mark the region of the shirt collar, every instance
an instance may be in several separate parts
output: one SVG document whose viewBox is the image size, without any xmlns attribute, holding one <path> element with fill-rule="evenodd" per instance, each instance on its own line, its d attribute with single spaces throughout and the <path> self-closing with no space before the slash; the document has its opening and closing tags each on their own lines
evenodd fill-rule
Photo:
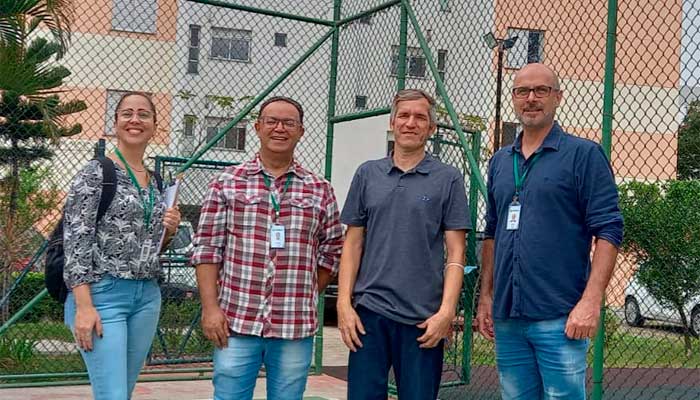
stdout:
<svg viewBox="0 0 700 400">
<path fill-rule="evenodd" d="M 248 176 L 257 175 L 255 174 L 264 173 L 271 175 L 266 171 L 264 170 L 262 162 L 258 153 L 255 158 L 247 162 L 245 167 Z M 287 171 L 284 175 L 291 173 L 302 179 L 306 177 L 307 173 L 294 158 Z"/>
<path fill-rule="evenodd" d="M 563 136 L 563 131 L 561 127 L 557 121 L 555 121 L 550 131 L 545 138 L 539 149 L 535 150 L 538 152 L 542 149 L 550 149 L 558 152 Z M 517 136 L 509 151 L 512 154 L 515 150 L 515 152 L 522 153 L 522 130 Z"/>
<path fill-rule="evenodd" d="M 435 159 L 432 155 L 426 152 L 424 158 L 420 161 L 418 165 L 406 173 L 414 171 L 426 175 L 430 173 L 434 164 Z M 396 168 L 393 161 L 393 150 L 391 154 L 384 159 L 384 169 L 388 175 L 393 169 Z"/>
</svg>

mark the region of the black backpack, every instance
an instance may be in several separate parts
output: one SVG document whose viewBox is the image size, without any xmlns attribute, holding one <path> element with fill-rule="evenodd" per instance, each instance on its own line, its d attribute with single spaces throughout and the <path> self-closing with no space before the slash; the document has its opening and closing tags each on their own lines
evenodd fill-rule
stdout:
<svg viewBox="0 0 700 400">
<path fill-rule="evenodd" d="M 49 240 L 46 257 L 45 266 L 45 285 L 50 296 L 60 303 L 64 303 L 68 293 L 68 289 L 63 278 L 64 266 L 63 228 L 64 220 L 63 215 L 57 226 L 51 234 Z M 102 166 L 103 173 L 102 190 L 97 213 L 97 223 L 99 223 L 109 207 L 116 194 L 117 183 L 115 166 L 112 160 L 105 157 L 96 158 Z M 159 190 L 162 191 L 162 179 L 158 173 L 153 173 Z"/>
</svg>

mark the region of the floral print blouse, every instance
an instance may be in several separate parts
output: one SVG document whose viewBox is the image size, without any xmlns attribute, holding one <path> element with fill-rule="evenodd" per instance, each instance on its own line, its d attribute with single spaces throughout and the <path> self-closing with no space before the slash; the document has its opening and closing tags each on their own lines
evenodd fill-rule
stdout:
<svg viewBox="0 0 700 400">
<path fill-rule="evenodd" d="M 158 246 L 163 229 L 162 220 L 165 209 L 161 193 L 157 190 L 155 178 L 151 176 L 149 184 L 154 186 L 154 208 L 149 225 L 145 227 L 143 202 L 139 199 L 139 193 L 124 169 L 115 163 L 117 186 L 115 196 L 101 221 L 96 221 L 98 207 L 102 190 L 102 165 L 96 160 L 91 160 L 74 178 L 64 208 L 64 250 L 65 256 L 64 279 L 69 288 L 88 283 L 97 282 L 106 274 L 122 279 L 150 279 L 159 277 Z M 141 194 L 143 199 L 148 199 L 148 187 L 144 187 Z"/>
</svg>

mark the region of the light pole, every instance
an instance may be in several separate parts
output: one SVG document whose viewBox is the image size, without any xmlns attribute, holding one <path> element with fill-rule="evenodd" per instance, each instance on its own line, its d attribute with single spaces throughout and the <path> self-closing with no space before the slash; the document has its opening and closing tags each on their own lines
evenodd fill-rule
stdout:
<svg viewBox="0 0 700 400">
<path fill-rule="evenodd" d="M 507 39 L 498 39 L 491 31 L 483 36 L 485 43 L 492 49 L 497 47 L 497 71 L 496 94 L 496 111 L 495 120 L 494 143 L 494 153 L 499 150 L 501 142 L 501 119 L 500 115 L 501 107 L 502 78 L 503 60 L 504 51 L 513 47 L 518 39 L 518 35 Z"/>
</svg>

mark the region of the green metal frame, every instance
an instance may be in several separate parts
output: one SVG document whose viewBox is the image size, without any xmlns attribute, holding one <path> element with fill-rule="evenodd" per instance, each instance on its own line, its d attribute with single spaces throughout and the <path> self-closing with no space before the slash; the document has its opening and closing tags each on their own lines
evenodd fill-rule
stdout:
<svg viewBox="0 0 700 400">
<path fill-rule="evenodd" d="M 603 116 L 602 125 L 602 138 L 601 145 L 609 161 L 611 156 L 613 119 L 615 62 L 617 19 L 618 5 L 617 0 L 608 0 L 608 10 L 605 65 L 604 88 Z M 604 300 L 601 308 L 599 325 L 594 341 L 594 353 L 592 379 L 592 400 L 602 400 L 603 396 L 605 328 L 605 321 L 606 309 Z"/>
</svg>

